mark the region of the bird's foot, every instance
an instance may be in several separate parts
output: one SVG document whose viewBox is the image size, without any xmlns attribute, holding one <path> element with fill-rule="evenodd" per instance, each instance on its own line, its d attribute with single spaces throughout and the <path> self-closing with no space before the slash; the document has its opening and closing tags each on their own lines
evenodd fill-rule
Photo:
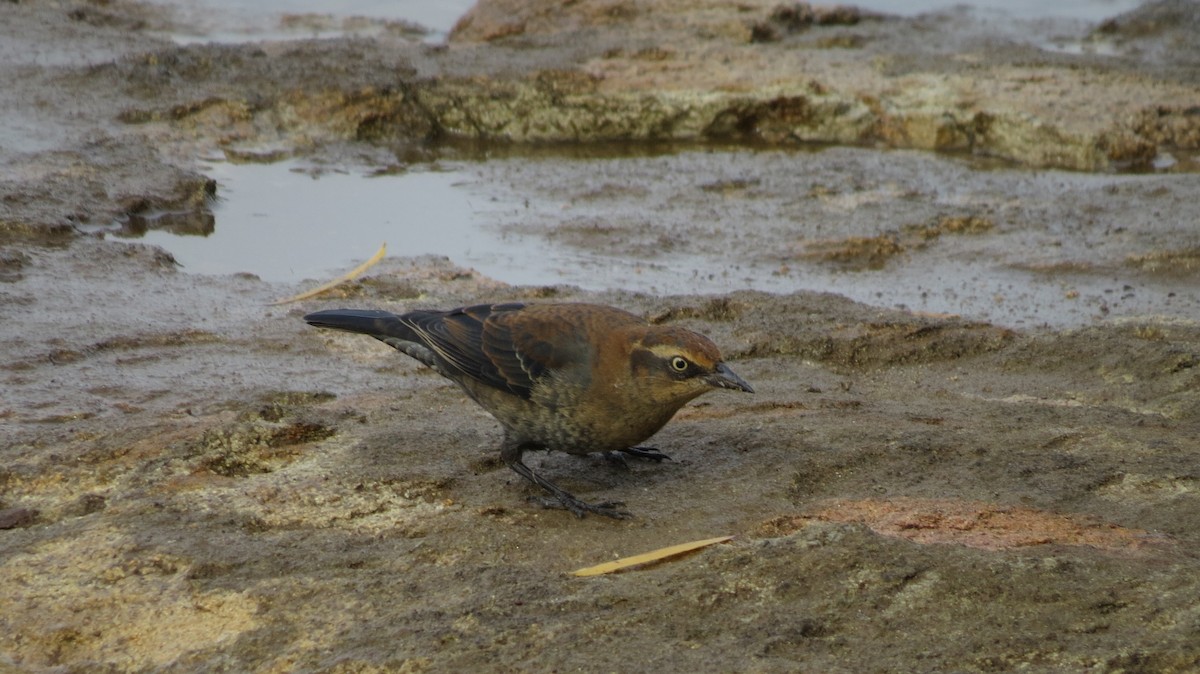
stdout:
<svg viewBox="0 0 1200 674">
<path fill-rule="evenodd" d="M 569 511 L 577 517 L 582 519 L 589 513 L 609 517 L 615 519 L 628 519 L 633 517 L 632 513 L 621 509 L 625 502 L 617 501 L 607 501 L 594 504 L 586 503 L 564 492 L 553 497 L 531 496 L 530 500 L 535 502 L 548 509 L 564 509 Z"/>
<path fill-rule="evenodd" d="M 670 457 L 656 448 L 648 447 L 631 447 L 613 451 L 607 451 L 603 452 L 603 456 L 606 462 L 619 469 L 625 470 L 629 470 L 629 465 L 625 456 L 630 456 L 659 463 L 672 460 Z"/>
<path fill-rule="evenodd" d="M 659 462 L 672 460 L 670 456 L 653 447 L 633 447 L 625 448 L 617 451 L 638 458 Z"/>
<path fill-rule="evenodd" d="M 616 451 L 606 451 L 602 453 L 605 462 L 615 468 L 626 471 L 630 470 L 629 465 L 624 455 Z"/>
<path fill-rule="evenodd" d="M 613 501 L 596 504 L 589 504 L 576 498 L 550 481 L 534 472 L 520 460 L 520 445 L 502 447 L 502 459 L 516 472 L 550 494 L 553 498 L 539 497 L 530 497 L 544 507 L 566 509 L 581 519 L 589 513 L 620 519 L 632 517 L 630 513 L 619 508 L 625 504 Z"/>
</svg>

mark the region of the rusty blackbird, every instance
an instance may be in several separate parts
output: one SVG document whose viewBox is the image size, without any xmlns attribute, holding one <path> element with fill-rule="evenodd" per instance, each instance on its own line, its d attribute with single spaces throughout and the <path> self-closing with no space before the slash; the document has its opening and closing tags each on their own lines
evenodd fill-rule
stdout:
<svg viewBox="0 0 1200 674">
<path fill-rule="evenodd" d="M 499 421 L 505 430 L 500 457 L 510 468 L 554 496 L 545 504 L 564 508 L 581 517 L 590 512 L 616 518 L 628 517 L 620 502 L 585 503 L 530 469 L 521 459 L 525 450 L 555 450 L 577 455 L 619 452 L 652 459 L 666 458 L 656 450 L 636 446 L 662 428 L 685 403 L 717 387 L 753 393 L 753 389 L 723 362 L 718 348 L 707 337 L 678 326 L 651 324 L 634 314 L 608 306 L 579 303 L 533 304 L 507 303 L 464 307 L 446 311 L 420 310 L 399 315 L 377 310 L 342 309 L 314 312 L 303 317 L 310 325 L 370 335 L 423 363 L 460 386 L 464 392 Z"/>
</svg>

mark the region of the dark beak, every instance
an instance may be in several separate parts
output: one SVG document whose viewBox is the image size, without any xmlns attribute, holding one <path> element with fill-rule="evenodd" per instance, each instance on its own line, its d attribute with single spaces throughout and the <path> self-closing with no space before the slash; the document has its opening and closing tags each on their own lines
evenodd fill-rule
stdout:
<svg viewBox="0 0 1200 674">
<path fill-rule="evenodd" d="M 754 393 L 754 388 L 731 370 L 723 363 L 718 363 L 713 374 L 709 375 L 704 379 L 713 387 L 744 391 L 748 393 Z"/>
</svg>

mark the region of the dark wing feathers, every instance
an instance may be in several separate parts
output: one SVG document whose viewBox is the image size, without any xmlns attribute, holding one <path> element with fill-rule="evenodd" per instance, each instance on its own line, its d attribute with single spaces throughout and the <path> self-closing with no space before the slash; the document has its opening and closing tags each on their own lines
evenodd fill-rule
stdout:
<svg viewBox="0 0 1200 674">
<path fill-rule="evenodd" d="M 468 360 L 467 367 L 459 368 L 462 372 L 492 387 L 508 391 L 523 398 L 530 398 L 535 379 L 522 369 L 520 362 L 521 357 L 513 343 L 509 322 L 502 319 L 516 314 L 524 306 L 518 304 L 495 305 L 483 305 L 470 307 L 447 313 L 443 319 L 451 327 L 449 333 L 455 336 L 454 344 Z"/>
<path fill-rule="evenodd" d="M 449 312 L 417 311 L 403 315 L 399 319 L 411 327 L 421 343 L 433 350 L 450 370 L 460 372 L 477 379 L 491 383 L 495 378 L 495 368 L 482 358 L 481 345 L 482 321 L 462 309 Z"/>
<path fill-rule="evenodd" d="M 481 334 L 480 354 L 495 370 L 496 380 L 485 380 L 491 385 L 510 390 L 516 394 L 526 398 L 530 397 L 533 385 L 537 378 L 532 376 L 522 366 L 522 357 L 513 341 L 510 327 L 499 321 L 489 321 L 484 324 L 484 329 Z"/>
<path fill-rule="evenodd" d="M 399 316 L 382 311 L 342 310 L 319 312 L 306 316 L 305 320 L 316 326 L 366 333 L 403 351 L 409 351 L 394 343 L 395 339 L 422 344 L 435 354 L 446 374 L 459 373 L 492 387 L 526 398 L 531 397 L 534 384 L 549 373 L 586 357 L 586 351 L 572 323 L 554 315 L 520 311 L 526 306 L 516 303 L 492 305 L 478 305 L 446 311 L 415 311 Z"/>
</svg>

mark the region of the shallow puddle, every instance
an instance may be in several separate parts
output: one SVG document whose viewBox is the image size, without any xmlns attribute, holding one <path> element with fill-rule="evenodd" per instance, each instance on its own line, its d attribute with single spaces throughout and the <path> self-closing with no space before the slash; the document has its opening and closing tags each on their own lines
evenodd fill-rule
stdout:
<svg viewBox="0 0 1200 674">
<path fill-rule="evenodd" d="M 956 8 L 968 8 L 976 11 L 1000 14 L 1021 19 L 1032 19 L 1048 17 L 1070 18 L 1097 21 L 1132 9 L 1141 3 L 1136 0 L 1071 0 L 1063 2 L 1044 2 L 1040 0 L 977 0 L 970 2 L 956 2 L 945 0 L 862 0 L 848 3 L 872 11 L 907 16 Z"/>
<path fill-rule="evenodd" d="M 473 0 L 348 0 L 332 3 L 321 0 L 273 0 L 249 4 L 238 0 L 202 0 L 195 2 L 180 0 L 159 0 L 156 4 L 170 9 L 175 27 L 170 36 L 176 42 L 182 44 L 210 42 L 226 43 L 349 36 L 376 37 L 389 34 L 402 34 L 434 43 L 443 42 L 456 21 L 474 5 Z M 963 3 L 950 0 L 861 0 L 852 4 L 869 11 L 906 16 L 964 8 L 1001 19 L 1035 20 L 1045 18 L 1070 19 L 1094 22 L 1132 9 L 1139 4 L 1136 0 L 1074 0 L 1067 2 L 1048 3 L 1035 0 L 981 0 Z M 408 29 L 422 27 L 427 31 L 422 37 Z"/>
<path fill-rule="evenodd" d="M 250 273 L 269 281 L 291 282 L 332 277 L 370 257 L 385 242 L 392 256 L 413 256 L 427 254 L 447 255 L 458 263 L 498 277 L 510 276 L 507 271 L 536 265 L 544 252 L 526 242 L 517 243 L 489 230 L 471 195 L 462 185 L 467 179 L 459 169 L 440 170 L 426 166 L 419 170 L 373 177 L 350 171 L 319 171 L 294 160 L 270 164 L 212 163 L 204 172 L 219 182 L 219 201 L 214 205 L 215 227 L 208 236 L 178 235 L 160 228 L 147 231 L 141 240 L 168 249 L 188 272 L 208 274 Z M 531 282 L 553 282 L 548 275 Z"/>
<path fill-rule="evenodd" d="M 1189 274 L 1144 273 L 1149 267 L 1200 244 L 1189 233 L 1190 207 L 1178 196 L 1183 175 L 1098 175 L 988 168 L 974 160 L 849 148 L 765 150 L 689 146 L 684 148 L 568 148 L 482 153 L 475 159 L 442 160 L 378 174 L 370 167 L 319 168 L 296 159 L 269 165 L 213 163 L 208 172 L 219 184 L 213 231 L 206 236 L 183 236 L 152 228 L 142 240 L 168 249 L 188 272 L 207 274 L 251 273 L 270 281 L 313 283 L 338 276 L 371 256 L 384 241 L 391 256 L 441 255 L 492 278 L 515 285 L 569 284 L 592 290 L 619 289 L 656 294 L 724 293 L 747 288 L 779 293 L 807 290 L 834 292 L 875 306 L 963 316 L 1019 327 L 1080 325 L 1119 316 L 1200 316 Z M 1154 216 L 1161 211 L 1177 214 L 1173 221 Z"/>
<path fill-rule="evenodd" d="M 389 33 L 420 37 L 429 42 L 443 42 L 456 20 L 474 4 L 472 0 L 344 0 L 332 3 L 324 0 L 271 0 L 266 2 L 248 3 L 237 0 L 203 0 L 196 2 L 181 0 L 163 0 L 157 4 L 170 8 L 176 26 L 170 37 L 179 44 L 212 42 L 235 43 L 263 40 L 325 38 L 345 36 L 375 37 Z M 412 30 L 419 27 L 428 31 L 422 36 Z"/>
</svg>

